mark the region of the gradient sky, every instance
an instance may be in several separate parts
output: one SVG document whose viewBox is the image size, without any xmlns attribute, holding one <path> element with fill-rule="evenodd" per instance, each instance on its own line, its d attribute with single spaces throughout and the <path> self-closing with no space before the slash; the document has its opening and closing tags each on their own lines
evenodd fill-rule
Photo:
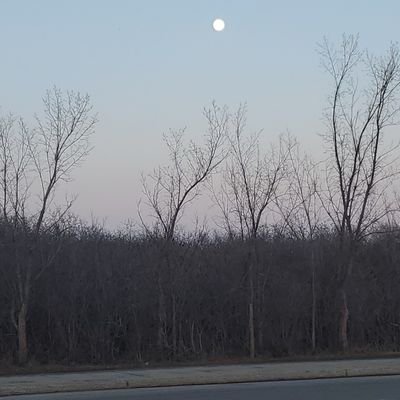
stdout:
<svg viewBox="0 0 400 400">
<path fill-rule="evenodd" d="M 322 115 L 329 89 L 329 80 L 321 68 L 316 48 L 324 36 L 337 43 L 343 33 L 359 33 L 361 46 L 379 54 L 400 37 L 399 19 L 400 5 L 398 1 L 342 0 L 326 1 L 186 0 L 132 0 L 128 1 L 72 0 L 0 0 L 0 105 L 2 114 L 11 111 L 28 119 L 41 110 L 41 98 L 47 89 L 53 86 L 89 93 L 99 118 L 96 133 L 93 139 L 94 150 L 80 169 L 75 171 L 74 182 L 68 185 L 67 192 L 79 194 L 73 210 L 88 220 L 92 214 L 100 219 L 107 218 L 107 226 L 115 227 L 128 218 L 136 218 L 137 202 L 141 196 L 140 173 L 151 169 L 167 158 L 161 135 L 171 129 L 187 127 L 189 136 L 200 139 L 204 126 L 202 111 L 213 99 L 234 109 L 241 102 L 248 102 L 249 129 L 262 129 L 265 140 L 288 130 L 312 151 L 321 147 L 318 135 L 323 130 Z M 212 22 L 218 16 L 226 21 L 226 30 L 218 34 L 212 30 Z"/>
</svg>

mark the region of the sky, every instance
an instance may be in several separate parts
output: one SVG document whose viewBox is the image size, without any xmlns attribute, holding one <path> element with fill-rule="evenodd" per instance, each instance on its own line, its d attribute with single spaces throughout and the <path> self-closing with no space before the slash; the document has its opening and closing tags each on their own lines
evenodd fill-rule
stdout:
<svg viewBox="0 0 400 400">
<path fill-rule="evenodd" d="M 187 0 L 63 0 L 0 0 L 0 113 L 13 112 L 29 120 L 42 109 L 41 99 L 47 89 L 57 87 L 89 94 L 99 120 L 92 141 L 94 148 L 84 164 L 73 173 L 74 180 L 61 190 L 78 195 L 73 211 L 88 221 L 93 215 L 114 229 L 128 219 L 136 219 L 138 202 L 141 196 L 140 176 L 167 160 L 167 153 L 161 136 L 170 129 L 186 128 L 190 138 L 201 140 L 206 125 L 201 111 L 214 100 L 220 105 L 228 105 L 233 111 L 241 102 L 248 102 L 248 130 L 263 130 L 263 140 L 272 141 L 281 133 L 288 131 L 297 138 L 310 153 L 319 151 L 321 146 L 319 135 L 325 130 L 322 118 L 330 88 L 328 77 L 321 67 L 317 47 L 324 37 L 339 43 L 343 33 L 360 35 L 360 45 L 379 55 L 400 37 L 399 19 L 400 5 L 399 1 L 341 0 L 332 1 L 204 0 L 199 1 Z M 224 19 L 227 26 L 223 32 L 214 32 L 211 22 L 218 17 Z"/>
</svg>

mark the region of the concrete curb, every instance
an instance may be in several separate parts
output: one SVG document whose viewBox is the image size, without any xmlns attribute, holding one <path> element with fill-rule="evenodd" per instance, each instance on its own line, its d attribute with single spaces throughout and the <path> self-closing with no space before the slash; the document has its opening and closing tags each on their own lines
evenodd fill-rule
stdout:
<svg viewBox="0 0 400 400">
<path fill-rule="evenodd" d="M 61 392 L 154 387 L 205 384 L 240 383 L 249 382 L 309 379 L 393 375 L 400 375 L 400 359 L 349 360 L 306 362 L 295 362 L 221 366 L 199 367 L 188 367 L 157 369 L 145 369 L 118 371 L 100 371 L 95 372 L 24 375 L 8 377 L 0 377 L 0 396 L 6 396 L 24 394 L 39 394 Z"/>
</svg>

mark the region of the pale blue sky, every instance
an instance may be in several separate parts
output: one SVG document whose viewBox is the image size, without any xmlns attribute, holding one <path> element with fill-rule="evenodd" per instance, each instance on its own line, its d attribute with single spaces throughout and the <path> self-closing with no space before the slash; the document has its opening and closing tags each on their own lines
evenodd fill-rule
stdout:
<svg viewBox="0 0 400 400">
<path fill-rule="evenodd" d="M 308 146 L 319 146 L 318 134 L 323 128 L 321 117 L 326 98 L 329 81 L 320 68 L 316 45 L 325 36 L 334 41 L 339 41 L 342 33 L 359 33 L 361 45 L 376 53 L 384 52 L 390 42 L 399 40 L 400 3 L 396 1 L 345 0 L 325 1 L 197 0 L 87 1 L 0 0 L 0 83 L 0 105 L 2 112 L 12 111 L 29 119 L 41 106 L 41 95 L 52 86 L 89 93 L 99 117 L 96 134 L 93 138 L 94 150 L 84 165 L 75 174 L 75 180 L 68 188 L 68 192 L 80 194 L 73 210 L 87 219 L 92 213 L 100 218 L 107 217 L 110 226 L 115 226 L 125 219 L 136 216 L 136 204 L 140 196 L 140 172 L 154 167 L 166 157 L 161 137 L 170 128 L 188 127 L 188 131 L 193 137 L 200 136 L 204 126 L 201 115 L 202 108 L 214 100 L 234 108 L 241 102 L 248 102 L 250 128 L 263 129 L 266 138 L 288 130 Z M 210 28 L 215 17 L 222 17 L 226 23 L 226 30 L 218 34 Z"/>
</svg>

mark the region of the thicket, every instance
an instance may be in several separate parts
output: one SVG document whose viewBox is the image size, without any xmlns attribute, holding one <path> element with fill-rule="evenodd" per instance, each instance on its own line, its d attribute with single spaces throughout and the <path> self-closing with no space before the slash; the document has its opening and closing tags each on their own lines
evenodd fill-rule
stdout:
<svg viewBox="0 0 400 400">
<path fill-rule="evenodd" d="M 43 258 L 63 243 L 52 268 L 47 269 L 36 282 L 31 294 L 29 317 L 27 323 L 31 357 L 39 362 L 91 363 L 126 361 L 171 360 L 193 360 L 216 356 L 245 356 L 249 350 L 248 312 L 247 308 L 249 251 L 247 244 L 242 239 L 212 236 L 204 233 L 180 238 L 169 244 L 170 263 L 160 271 L 166 244 L 162 238 L 119 233 L 111 234 L 96 226 L 82 226 L 63 234 L 55 232 L 39 238 Z M 311 326 L 313 295 L 310 261 L 310 245 L 315 249 L 316 351 L 335 351 L 339 347 L 337 331 L 337 303 L 335 283 L 337 236 L 328 232 L 320 232 L 311 244 L 310 240 L 299 240 L 277 229 L 258 238 L 259 262 L 255 271 L 255 330 L 257 355 L 276 357 L 312 353 Z M 400 347 L 400 291 L 400 238 L 397 231 L 388 230 L 368 239 L 359 249 L 347 286 L 349 312 L 349 339 L 351 348 L 378 351 L 398 351 Z M 21 250 L 29 248 L 29 240 L 37 240 L 24 233 L 18 236 L 2 221 L 0 233 L 2 241 L 1 251 L 2 275 L 0 282 L 0 353 L 2 358 L 13 360 L 17 353 L 16 328 L 12 322 L 15 295 L 13 285 L 13 259 L 16 249 L 20 249 L 19 262 L 29 262 L 29 254 Z M 166 323 L 163 340 L 159 340 L 159 304 L 160 278 L 163 282 L 164 310 Z M 31 267 L 40 271 L 41 266 L 39 261 Z"/>
</svg>

